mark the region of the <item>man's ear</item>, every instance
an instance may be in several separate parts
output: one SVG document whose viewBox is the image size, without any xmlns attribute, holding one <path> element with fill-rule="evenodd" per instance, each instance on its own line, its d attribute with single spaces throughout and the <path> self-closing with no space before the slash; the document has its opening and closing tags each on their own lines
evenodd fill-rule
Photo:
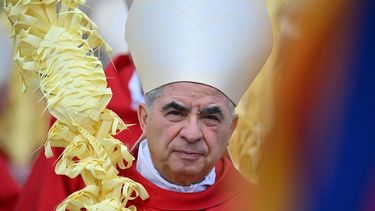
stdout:
<svg viewBox="0 0 375 211">
<path fill-rule="evenodd" d="M 231 135 L 232 137 L 233 133 L 237 126 L 238 120 L 239 118 L 237 114 L 235 114 L 235 115 L 232 119 L 231 125 L 230 128 L 231 129 L 230 132 L 229 137 L 227 141 L 227 145 L 229 146 L 231 139 Z"/>
<path fill-rule="evenodd" d="M 232 135 L 237 126 L 238 120 L 239 118 L 237 114 L 235 114 L 235 115 L 232 119 L 231 125 L 230 138 L 228 138 L 227 145 L 227 147 L 224 153 L 224 156 L 229 159 L 231 163 L 233 163 L 232 158 L 232 157 L 229 150 L 228 149 L 229 143 L 230 145 L 231 137 Z"/>
<path fill-rule="evenodd" d="M 231 127 L 231 135 L 233 133 L 237 126 L 239 117 L 238 116 L 236 113 L 232 120 Z"/>
<path fill-rule="evenodd" d="M 145 133 L 146 128 L 147 124 L 148 112 L 145 104 L 141 103 L 138 107 L 137 112 L 138 117 L 141 129 L 142 129 L 143 133 Z"/>
</svg>

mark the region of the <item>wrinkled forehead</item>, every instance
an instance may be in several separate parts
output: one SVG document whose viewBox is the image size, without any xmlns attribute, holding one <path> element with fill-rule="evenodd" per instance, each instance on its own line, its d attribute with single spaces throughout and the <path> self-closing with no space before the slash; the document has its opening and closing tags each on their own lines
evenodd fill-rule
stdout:
<svg viewBox="0 0 375 211">
<path fill-rule="evenodd" d="M 227 105 L 231 100 L 224 94 L 219 90 L 211 86 L 205 84 L 193 82 L 188 82 L 182 81 L 180 82 L 176 82 L 164 85 L 160 88 L 161 92 L 161 96 L 166 100 L 181 100 L 182 102 L 194 104 L 195 103 L 216 104 L 221 105 L 219 104 Z"/>
</svg>

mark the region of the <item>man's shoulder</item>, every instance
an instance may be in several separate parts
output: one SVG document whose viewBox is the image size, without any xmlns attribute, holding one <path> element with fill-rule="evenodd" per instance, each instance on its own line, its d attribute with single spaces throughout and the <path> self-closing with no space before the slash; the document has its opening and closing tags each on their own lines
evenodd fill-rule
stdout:
<svg viewBox="0 0 375 211">
<path fill-rule="evenodd" d="M 216 170 L 218 177 L 216 181 L 215 186 L 218 185 L 217 189 L 218 188 L 222 189 L 223 191 L 226 190 L 226 192 L 230 192 L 233 197 L 239 194 L 248 194 L 250 195 L 257 194 L 258 190 L 258 186 L 250 182 L 238 171 L 230 160 L 226 158 L 222 158 L 216 166 L 217 170 Z"/>
<path fill-rule="evenodd" d="M 233 163 L 226 158 L 223 158 L 221 161 L 223 166 L 222 173 L 219 177 L 216 184 L 211 188 L 217 188 L 216 192 L 221 195 L 222 203 L 218 204 L 216 208 L 219 210 L 253 210 L 258 200 L 259 192 L 258 186 L 250 182 L 234 167 Z"/>
<path fill-rule="evenodd" d="M 140 208 L 152 208 L 156 210 L 176 209 L 177 207 L 181 210 L 247 210 L 248 207 L 253 204 L 252 200 L 253 196 L 256 191 L 256 186 L 247 181 L 236 169 L 230 161 L 224 158 L 219 161 L 215 167 L 217 175 L 217 178 L 214 185 L 213 185 L 204 191 L 195 193 L 182 193 L 170 191 L 160 188 L 148 181 L 139 174 L 134 167 L 132 167 L 122 172 L 122 176 L 126 176 L 140 183 L 145 187 L 151 197 L 144 201 L 137 198 L 137 200 L 130 202 Z M 247 209 L 241 209 L 245 207 Z"/>
</svg>

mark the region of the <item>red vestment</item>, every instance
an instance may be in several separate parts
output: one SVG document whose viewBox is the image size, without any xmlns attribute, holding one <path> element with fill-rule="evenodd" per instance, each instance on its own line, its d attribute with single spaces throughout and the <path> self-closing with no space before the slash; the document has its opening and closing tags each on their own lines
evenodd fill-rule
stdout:
<svg viewBox="0 0 375 211">
<path fill-rule="evenodd" d="M 156 211 L 159 210 L 195 210 L 218 211 L 248 211 L 255 210 L 257 200 L 255 200 L 257 188 L 249 183 L 234 167 L 230 161 L 225 157 L 219 161 L 215 167 L 216 173 L 216 180 L 214 184 L 204 191 L 195 193 L 184 193 L 169 191 L 159 187 L 150 182 L 136 171 L 136 163 L 129 169 L 121 172 L 122 175 L 130 178 L 142 184 L 148 192 L 150 197 L 144 201 L 138 197 L 134 201 L 130 201 L 128 205 L 135 205 L 138 210 Z"/>
</svg>

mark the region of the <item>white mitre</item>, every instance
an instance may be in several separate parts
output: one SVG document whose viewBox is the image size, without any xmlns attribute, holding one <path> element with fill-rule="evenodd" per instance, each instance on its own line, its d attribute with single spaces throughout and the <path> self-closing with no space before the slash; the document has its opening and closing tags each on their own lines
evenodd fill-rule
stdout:
<svg viewBox="0 0 375 211">
<path fill-rule="evenodd" d="M 141 80 L 144 93 L 167 84 L 184 81 L 200 83 L 215 87 L 237 104 L 241 97 L 262 67 L 269 55 L 272 48 L 272 31 L 269 19 L 263 0 L 136 0 L 131 7 L 128 16 L 126 28 L 126 36 L 130 51 Z"/>
</svg>

